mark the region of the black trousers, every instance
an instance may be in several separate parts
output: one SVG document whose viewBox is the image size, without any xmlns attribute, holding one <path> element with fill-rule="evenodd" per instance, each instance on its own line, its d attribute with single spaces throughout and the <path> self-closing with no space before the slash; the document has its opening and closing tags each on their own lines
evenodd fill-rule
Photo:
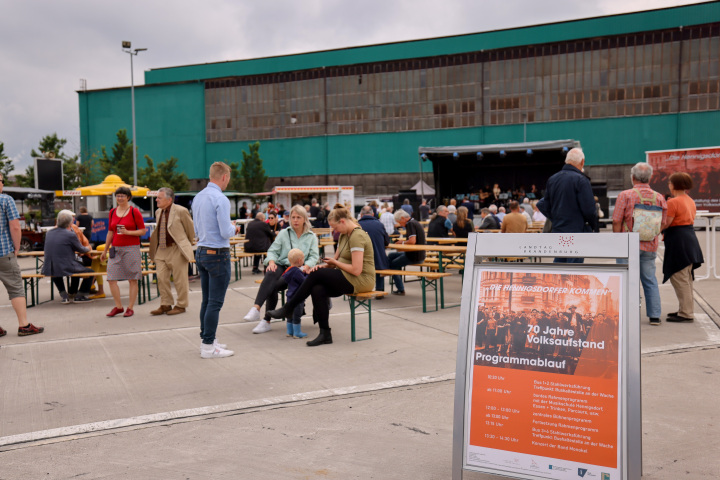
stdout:
<svg viewBox="0 0 720 480">
<path fill-rule="evenodd" d="M 297 305 L 305 301 L 308 296 L 312 296 L 313 308 L 313 315 L 314 323 L 318 323 L 320 328 L 326 329 L 329 328 L 329 298 L 353 293 L 354 289 L 353 285 L 345 278 L 341 270 L 328 268 L 324 268 L 311 272 L 294 294 L 291 299 L 287 301 L 285 306 L 289 311 L 293 311 Z"/>
<path fill-rule="evenodd" d="M 278 292 L 287 288 L 287 284 L 279 281 L 286 268 L 281 265 L 277 265 L 277 269 L 273 272 L 266 270 L 265 275 L 258 291 L 255 301 L 255 303 L 261 307 L 267 301 L 266 311 L 273 310 L 276 308 L 278 301 Z"/>
<path fill-rule="evenodd" d="M 73 295 L 79 292 L 84 295 L 88 295 L 95 278 L 91 277 L 83 278 L 81 285 L 80 282 L 81 278 L 77 277 L 67 277 L 69 281 L 68 293 Z M 64 280 L 65 277 L 52 277 L 51 280 L 61 294 L 66 292 Z M 94 271 L 88 268 L 87 267 L 86 272 L 91 273 Z M 80 287 L 78 291 L 78 286 Z"/>
</svg>

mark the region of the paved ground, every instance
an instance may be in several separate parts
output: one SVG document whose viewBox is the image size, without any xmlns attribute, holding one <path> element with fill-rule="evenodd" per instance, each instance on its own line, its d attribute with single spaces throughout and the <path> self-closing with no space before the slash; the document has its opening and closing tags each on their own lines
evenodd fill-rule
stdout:
<svg viewBox="0 0 720 480">
<path fill-rule="evenodd" d="M 150 317 L 148 312 L 159 304 L 157 300 L 136 308 L 134 318 L 105 318 L 112 305 L 110 298 L 81 306 L 46 303 L 29 310 L 31 321 L 47 327 L 43 335 L 21 338 L 14 334 L 14 316 L 6 298 L 0 301 L 0 324 L 11 332 L 0 340 L 0 479 L 143 478 L 164 479 L 446 479 L 451 477 L 453 395 L 459 308 L 422 314 L 419 284 L 409 284 L 407 297 L 392 297 L 374 304 L 372 341 L 350 343 L 348 304 L 337 298 L 332 311 L 333 345 L 309 348 L 302 341 L 286 338 L 283 323 L 274 323 L 271 333 L 252 335 L 253 324 L 242 321 L 257 291 L 256 278 L 246 274 L 243 280 L 232 284 L 221 317 L 219 336 L 237 355 L 221 360 L 200 360 L 198 332 L 199 282 L 192 283 L 191 306 L 186 315 Z M 720 478 L 717 398 L 720 394 L 720 279 L 696 281 L 698 319 L 692 324 L 642 325 L 644 478 L 648 479 Z M 460 300 L 460 277 L 456 274 L 445 284 L 449 304 Z M 672 286 L 661 286 L 664 312 L 676 310 Z M 494 477 L 467 472 L 466 479 L 489 479 Z M 305 319 L 304 328 L 313 337 L 318 330 Z M 50 284 L 42 284 L 46 296 Z"/>
</svg>

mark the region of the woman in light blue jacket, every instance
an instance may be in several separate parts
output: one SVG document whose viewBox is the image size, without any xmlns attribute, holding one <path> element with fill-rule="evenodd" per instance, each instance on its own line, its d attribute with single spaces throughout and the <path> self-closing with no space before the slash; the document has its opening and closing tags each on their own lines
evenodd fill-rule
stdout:
<svg viewBox="0 0 720 480">
<path fill-rule="evenodd" d="M 305 273 L 309 273 L 311 268 L 315 266 L 319 259 L 318 237 L 311 231 L 311 225 L 306 211 L 301 205 L 296 205 L 291 208 L 290 215 L 290 227 L 279 232 L 275 240 L 268 250 L 264 263 L 267 267 L 265 275 L 259 289 L 253 306 L 244 318 L 247 321 L 258 321 L 258 325 L 253 329 L 253 333 L 264 333 L 270 330 L 270 318 L 266 313 L 264 319 L 260 319 L 260 309 L 266 301 L 266 312 L 275 309 L 277 305 L 279 290 L 286 288 L 280 280 L 283 273 L 290 265 L 287 257 L 290 250 L 296 247 L 305 253 L 305 263 L 302 268 Z"/>
</svg>

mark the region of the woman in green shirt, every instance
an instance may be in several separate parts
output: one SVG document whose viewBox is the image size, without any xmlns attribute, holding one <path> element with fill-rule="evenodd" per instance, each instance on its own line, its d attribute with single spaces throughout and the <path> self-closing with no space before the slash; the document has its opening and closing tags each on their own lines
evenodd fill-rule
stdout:
<svg viewBox="0 0 720 480">
<path fill-rule="evenodd" d="M 319 324 L 320 333 L 316 339 L 307 342 L 308 347 L 332 343 L 331 329 L 329 327 L 329 298 L 348 294 L 372 291 L 375 281 L 374 253 L 371 240 L 365 231 L 360 228 L 345 208 L 336 208 L 329 213 L 328 218 L 329 225 L 340 234 L 334 258 L 324 258 L 324 264 L 314 267 L 311 272 L 289 301 L 281 308 L 267 312 L 272 318 L 284 318 L 309 296 L 312 297 L 314 322 Z"/>
</svg>

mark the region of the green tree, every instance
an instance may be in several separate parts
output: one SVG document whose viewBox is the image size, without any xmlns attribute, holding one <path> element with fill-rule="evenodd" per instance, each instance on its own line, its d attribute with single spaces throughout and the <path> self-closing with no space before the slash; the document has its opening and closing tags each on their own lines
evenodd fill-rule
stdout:
<svg viewBox="0 0 720 480">
<path fill-rule="evenodd" d="M 98 161 L 103 178 L 108 175 L 113 174 L 120 176 L 122 180 L 129 184 L 133 182 L 133 143 L 129 139 L 127 135 L 127 130 L 121 129 L 116 133 L 117 139 L 116 143 L 112 146 L 112 155 L 109 156 L 105 146 L 102 146 L 100 155 Z"/>
<path fill-rule="evenodd" d="M 250 154 L 242 150 L 243 158 L 242 165 L 240 170 L 240 174 L 244 181 L 244 185 L 248 193 L 254 193 L 262 191 L 268 178 L 262 165 L 263 162 L 259 155 L 260 141 L 249 145 Z"/>
<path fill-rule="evenodd" d="M 182 191 L 188 189 L 188 180 L 187 176 L 184 172 L 176 173 L 178 158 L 172 157 L 164 162 L 159 163 L 156 170 L 153 159 L 146 155 L 144 156 L 147 163 L 147 167 L 138 169 L 138 183 L 151 189 L 156 190 L 162 187 L 169 187 L 176 191 Z"/>
<path fill-rule="evenodd" d="M 11 159 L 5 155 L 4 150 L 4 143 L 0 141 L 0 172 L 3 176 L 6 181 L 10 174 L 14 169 L 13 163 Z"/>
<path fill-rule="evenodd" d="M 239 164 L 237 162 L 233 162 L 229 164 L 231 171 L 231 179 L 228 188 L 229 191 L 244 192 L 244 181 L 243 177 L 240 172 Z"/>
<path fill-rule="evenodd" d="M 26 168 L 25 174 L 18 174 L 15 176 L 16 184 L 20 187 L 31 188 L 35 188 L 35 182 L 34 165 L 31 165 Z"/>
</svg>

